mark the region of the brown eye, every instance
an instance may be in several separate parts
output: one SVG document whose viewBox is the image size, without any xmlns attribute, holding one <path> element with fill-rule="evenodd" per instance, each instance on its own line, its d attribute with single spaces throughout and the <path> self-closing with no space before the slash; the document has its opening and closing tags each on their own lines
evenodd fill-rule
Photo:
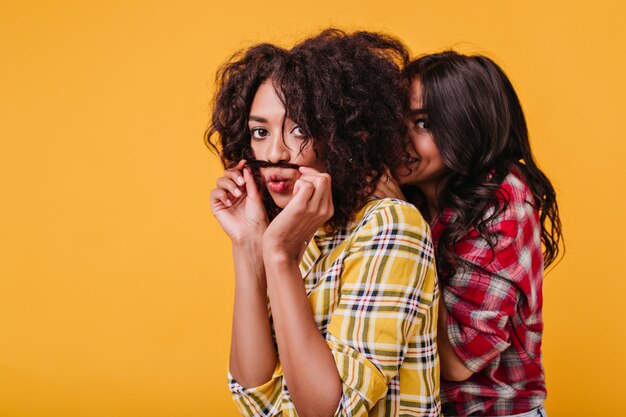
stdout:
<svg viewBox="0 0 626 417">
<path fill-rule="evenodd" d="M 303 129 L 299 126 L 295 126 L 292 130 L 291 133 L 295 136 L 299 137 L 304 138 L 307 136 Z"/>
<path fill-rule="evenodd" d="M 430 130 L 430 124 L 427 120 L 423 119 L 419 119 L 415 121 L 415 126 L 417 129 L 426 130 Z"/>
<path fill-rule="evenodd" d="M 257 139 L 263 139 L 270 135 L 269 134 L 268 130 L 263 128 L 254 128 L 251 130 L 251 134 L 252 138 Z"/>
</svg>

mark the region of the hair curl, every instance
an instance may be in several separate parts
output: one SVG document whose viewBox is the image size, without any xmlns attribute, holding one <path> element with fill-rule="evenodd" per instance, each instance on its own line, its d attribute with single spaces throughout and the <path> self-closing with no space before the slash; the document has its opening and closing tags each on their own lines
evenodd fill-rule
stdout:
<svg viewBox="0 0 626 417">
<path fill-rule="evenodd" d="M 218 154 L 226 168 L 233 167 L 240 159 L 253 156 L 250 144 L 250 133 L 247 126 L 249 113 L 256 91 L 262 82 L 271 79 L 285 107 L 287 116 L 296 122 L 304 131 L 308 139 L 303 146 L 310 140 L 316 153 L 332 178 L 334 214 L 327 224 L 331 230 L 346 225 L 366 201 L 386 168 L 393 169 L 401 163 L 406 143 L 406 129 L 404 119 L 408 106 L 408 83 L 400 71 L 408 62 L 408 54 L 402 42 L 386 35 L 369 32 L 348 33 L 335 29 L 329 29 L 303 41 L 288 50 L 269 44 L 256 45 L 241 53 L 235 54 L 218 72 L 216 79 L 218 89 L 214 99 L 211 123 L 205 134 L 206 144 Z M 278 210 L 265 189 L 265 205 L 271 217 Z"/>
<path fill-rule="evenodd" d="M 445 227 L 436 249 L 442 278 L 449 276 L 462 261 L 454 249 L 456 243 L 465 238 L 469 230 L 474 228 L 493 250 L 498 239 L 487 227 L 507 208 L 510 197 L 500 192 L 500 185 L 515 165 L 521 171 L 534 197 L 533 205 L 539 210 L 545 266 L 551 265 L 557 258 L 563 237 L 555 191 L 550 181 L 537 165 L 531 151 L 526 120 L 518 97 L 510 81 L 500 67 L 490 59 L 480 55 L 468 56 L 451 51 L 426 55 L 411 62 L 403 71 L 410 82 L 417 78 L 421 80 L 423 101 L 434 140 L 445 164 L 451 170 L 438 185 L 438 206 L 452 211 L 455 221 Z M 423 203 L 423 195 L 411 189 L 415 198 Z"/>
</svg>

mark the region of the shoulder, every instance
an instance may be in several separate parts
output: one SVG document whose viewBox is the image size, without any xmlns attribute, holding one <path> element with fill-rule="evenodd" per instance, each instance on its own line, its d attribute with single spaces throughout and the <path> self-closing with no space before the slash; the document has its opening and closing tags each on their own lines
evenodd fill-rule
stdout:
<svg viewBox="0 0 626 417">
<path fill-rule="evenodd" d="M 430 235 L 430 230 L 428 225 L 421 213 L 415 206 L 407 202 L 396 199 L 386 198 L 372 201 L 367 204 L 363 207 L 361 219 L 357 228 L 361 229 L 371 227 L 394 228 L 400 230 L 421 230 Z"/>
<path fill-rule="evenodd" d="M 538 212 L 535 207 L 534 200 L 532 193 L 519 169 L 515 167 L 509 173 L 503 181 L 498 190 L 498 196 L 503 204 L 501 209 L 501 213 L 492 220 L 489 229 L 493 232 L 505 238 L 509 238 L 514 239 L 523 235 L 527 232 L 531 232 L 539 226 L 538 219 Z M 492 215 L 494 208 L 486 213 L 487 216 Z"/>
<path fill-rule="evenodd" d="M 410 203 L 394 199 L 382 199 L 368 202 L 360 213 L 360 221 L 354 230 L 347 251 L 348 262 L 358 262 L 359 268 L 345 267 L 344 272 L 356 271 L 362 281 L 372 280 L 371 274 L 384 277 L 385 284 L 398 285 L 401 290 L 414 295 L 422 292 L 431 296 L 436 293 L 437 279 L 433 245 L 429 227 L 418 209 Z M 369 266 L 362 269 L 363 262 Z"/>
<path fill-rule="evenodd" d="M 534 205 L 532 194 L 519 170 L 515 167 L 505 178 L 498 190 L 498 196 L 501 200 L 502 205 L 498 208 L 493 207 L 486 211 L 484 218 L 488 219 L 487 230 L 494 238 L 491 244 L 473 228 L 466 237 L 455 244 L 455 250 L 462 259 L 470 264 L 478 265 L 486 272 L 495 273 L 514 281 L 520 281 L 531 272 L 537 270 L 541 264 L 541 227 L 537 211 Z M 494 210 L 498 210 L 498 214 L 494 216 Z"/>
<path fill-rule="evenodd" d="M 429 226 L 418 209 L 411 204 L 401 200 L 393 199 L 382 199 L 372 201 L 366 204 L 358 214 L 352 234 L 353 239 L 351 247 L 353 251 L 374 249 L 378 253 L 390 254 L 393 252 L 424 253 L 430 256 L 433 251 L 433 245 Z"/>
<path fill-rule="evenodd" d="M 534 199 L 531 190 L 519 168 L 513 167 L 503 181 L 499 188 L 500 195 L 505 198 L 510 203 L 534 206 Z"/>
</svg>

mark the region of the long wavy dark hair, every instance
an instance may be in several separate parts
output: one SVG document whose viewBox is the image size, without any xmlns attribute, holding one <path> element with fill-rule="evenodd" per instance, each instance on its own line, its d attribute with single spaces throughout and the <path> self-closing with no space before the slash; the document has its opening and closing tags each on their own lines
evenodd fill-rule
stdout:
<svg viewBox="0 0 626 417">
<path fill-rule="evenodd" d="M 336 29 L 328 29 L 313 37 L 307 39 L 288 50 L 271 44 L 260 44 L 234 55 L 217 73 L 216 82 L 218 86 L 214 99 L 211 123 L 205 134 L 206 144 L 219 155 L 225 168 L 233 167 L 240 159 L 253 157 L 248 126 L 248 116 L 254 96 L 261 83 L 271 78 L 288 116 L 303 129 L 307 137 L 303 147 L 311 140 L 314 149 L 332 179 L 334 214 L 326 225 L 332 229 L 346 225 L 371 194 L 378 180 L 387 168 L 393 169 L 401 163 L 406 143 L 406 131 L 404 116 L 408 108 L 408 83 L 401 70 L 408 62 L 408 52 L 401 42 L 389 36 L 370 32 L 347 33 Z M 266 207 L 271 218 L 279 210 L 264 189 Z"/>
<path fill-rule="evenodd" d="M 489 224 L 506 209 L 510 198 L 499 191 L 500 185 L 514 166 L 520 170 L 533 195 L 532 204 L 538 209 L 541 226 L 541 238 L 544 248 L 544 265 L 548 266 L 557 259 L 562 241 L 562 229 L 555 191 L 550 181 L 536 163 L 531 150 L 526 122 L 519 99 L 510 81 L 501 68 L 489 58 L 479 55 L 468 56 L 452 51 L 422 56 L 412 62 L 403 70 L 409 81 L 419 78 L 422 86 L 422 98 L 433 138 L 445 165 L 451 170 L 437 186 L 438 208 L 451 210 L 455 220 L 445 226 L 436 248 L 439 267 L 443 279 L 451 275 L 461 262 L 454 249 L 456 243 L 463 239 L 474 228 L 493 250 L 498 238 L 488 230 Z M 410 190 L 418 204 L 424 202 L 418 190 Z"/>
</svg>

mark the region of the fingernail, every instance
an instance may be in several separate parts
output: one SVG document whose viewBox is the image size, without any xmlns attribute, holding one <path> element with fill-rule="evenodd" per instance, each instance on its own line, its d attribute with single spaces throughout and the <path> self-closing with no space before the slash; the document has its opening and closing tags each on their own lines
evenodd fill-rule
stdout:
<svg viewBox="0 0 626 417">
<path fill-rule="evenodd" d="M 226 201 L 226 205 L 230 207 L 231 205 L 232 207 L 232 202 L 228 199 Z"/>
<path fill-rule="evenodd" d="M 233 192 L 233 196 L 234 194 L 237 198 L 238 197 L 242 195 L 242 193 L 239 189 L 235 189 Z"/>
<path fill-rule="evenodd" d="M 236 182 L 240 185 L 244 185 L 245 183 L 245 181 L 243 177 L 237 177 Z"/>
</svg>

